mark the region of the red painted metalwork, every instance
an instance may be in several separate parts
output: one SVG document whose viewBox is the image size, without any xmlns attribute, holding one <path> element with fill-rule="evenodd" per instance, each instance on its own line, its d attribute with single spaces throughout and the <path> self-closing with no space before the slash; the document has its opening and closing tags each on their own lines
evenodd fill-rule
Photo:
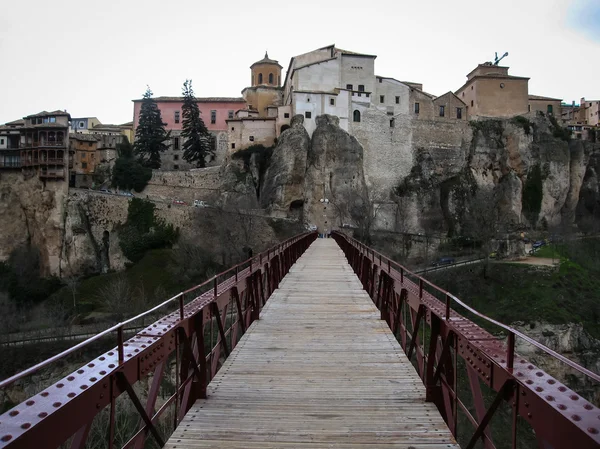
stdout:
<svg viewBox="0 0 600 449">
<path fill-rule="evenodd" d="M 457 436 L 457 419 L 459 408 L 474 426 L 475 431 L 467 447 L 473 447 L 477 441 L 482 441 L 486 448 L 495 448 L 488 423 L 503 400 L 511 406 L 513 414 L 511 436 L 512 447 L 517 448 L 517 416 L 521 417 L 531 425 L 541 448 L 600 448 L 600 410 L 575 392 L 526 360 L 515 352 L 515 340 L 519 338 L 583 375 L 591 381 L 600 382 L 600 376 L 542 345 L 519 331 L 496 321 L 476 311 L 448 292 L 441 289 L 395 262 L 340 232 L 331 234 L 341 247 L 355 272 L 379 309 L 404 350 L 410 356 L 416 351 L 417 369 L 426 386 L 427 400 L 435 403 L 454 435 Z M 457 365 L 459 357 L 463 359 L 468 371 L 477 418 L 473 416 L 457 394 Z M 502 329 L 507 335 L 506 343 L 451 309 L 452 305 L 462 307 L 482 319 Z M 480 389 L 480 381 L 497 393 L 492 405 L 486 411 Z M 429 348 L 424 348 L 425 341 L 418 334 L 426 324 L 430 326 Z"/>
<path fill-rule="evenodd" d="M 106 447 L 114 448 L 116 399 L 126 391 L 140 416 L 139 430 L 124 444 L 124 448 L 143 448 L 145 438 L 153 438 L 162 445 L 162 438 L 155 425 L 168 408 L 175 406 L 174 427 L 179 422 L 197 399 L 206 397 L 206 387 L 230 352 L 254 320 L 259 319 L 260 311 L 283 277 L 300 256 L 317 237 L 317 233 L 307 233 L 292 238 L 216 276 L 203 284 L 178 294 L 159 305 L 133 318 L 127 320 L 43 362 L 0 382 L 0 388 L 4 389 L 100 339 L 117 333 L 117 346 L 88 363 L 73 373 L 0 416 L 0 449 L 41 448 L 56 448 L 71 438 L 71 448 L 84 448 L 93 419 L 105 408 L 110 407 Z M 156 402 L 160 384 L 170 360 L 174 356 L 176 366 L 176 390 L 156 411 Z M 123 330 L 127 325 L 157 312 L 169 306 L 175 310 L 142 330 L 126 342 L 123 338 Z M 132 387 L 136 383 L 150 375 L 154 375 L 145 406 Z"/>
</svg>

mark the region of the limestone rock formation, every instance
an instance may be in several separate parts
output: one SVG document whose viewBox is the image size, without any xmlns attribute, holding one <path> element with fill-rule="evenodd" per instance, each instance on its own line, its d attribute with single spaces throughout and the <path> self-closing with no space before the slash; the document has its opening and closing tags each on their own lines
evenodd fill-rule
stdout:
<svg viewBox="0 0 600 449">
<path fill-rule="evenodd" d="M 316 118 L 317 126 L 313 134 L 308 152 L 306 176 L 304 182 L 305 197 L 304 212 L 306 219 L 321 229 L 330 229 L 334 226 L 340 227 L 344 219 L 349 221 L 360 218 L 355 215 L 363 212 L 369 202 L 368 194 L 363 171 L 363 148 L 355 138 L 339 127 L 339 120 L 336 116 L 323 115 Z M 328 206 L 319 201 L 326 198 L 330 201 Z M 329 212 L 325 212 L 325 207 L 329 207 Z"/>
<path fill-rule="evenodd" d="M 291 121 L 291 127 L 282 133 L 271 156 L 268 168 L 266 170 L 260 192 L 260 206 L 267 209 L 275 216 L 281 215 L 285 216 L 290 212 L 297 214 L 302 208 L 304 200 L 304 185 L 310 141 L 309 135 L 303 125 L 304 117 L 296 114 Z"/>
<path fill-rule="evenodd" d="M 60 258 L 63 241 L 63 231 L 64 203 L 67 193 L 67 183 L 59 181 L 49 181 L 45 184 L 36 176 L 26 176 L 19 172 L 1 172 L 0 177 L 0 237 L 0 260 L 6 260 L 14 249 L 23 244 L 30 244 L 40 250 L 42 275 L 60 275 Z"/>
</svg>

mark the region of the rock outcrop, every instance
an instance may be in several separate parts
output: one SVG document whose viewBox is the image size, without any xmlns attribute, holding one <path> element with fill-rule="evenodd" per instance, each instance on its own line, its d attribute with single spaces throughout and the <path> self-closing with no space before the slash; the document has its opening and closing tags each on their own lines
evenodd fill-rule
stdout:
<svg viewBox="0 0 600 449">
<path fill-rule="evenodd" d="M 301 115 L 297 115 L 292 118 L 290 127 L 282 133 L 270 159 L 269 165 L 264 175 L 264 180 L 260 192 L 260 205 L 275 215 L 286 215 L 291 212 L 296 213 L 301 210 L 304 203 L 304 190 L 307 161 L 310 145 L 310 138 L 303 124 L 305 118 Z"/>
<path fill-rule="evenodd" d="M 304 213 L 307 221 L 316 225 L 323 230 L 341 226 L 340 221 L 346 217 L 350 218 L 357 213 L 361 213 L 369 199 L 363 171 L 363 148 L 355 138 L 339 127 L 339 120 L 336 116 L 323 115 L 316 118 L 317 126 L 312 137 L 307 159 L 307 168 L 304 183 L 305 198 L 304 205 Z M 329 205 L 319 202 L 328 198 Z M 330 208 L 328 213 L 326 208 Z"/>
<path fill-rule="evenodd" d="M 43 182 L 36 176 L 28 176 L 20 172 L 9 172 L 3 171 L 0 175 L 0 235 L 0 260 L 6 260 L 15 249 L 21 245 L 30 244 L 39 250 L 42 271 L 41 275 L 60 275 L 60 268 L 61 252 L 63 247 L 64 221 L 65 214 L 64 203 L 69 190 L 65 181 L 53 181 Z"/>
</svg>

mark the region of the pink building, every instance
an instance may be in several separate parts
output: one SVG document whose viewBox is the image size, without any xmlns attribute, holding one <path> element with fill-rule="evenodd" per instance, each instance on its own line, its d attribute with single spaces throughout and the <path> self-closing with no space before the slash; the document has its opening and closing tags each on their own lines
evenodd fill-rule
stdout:
<svg viewBox="0 0 600 449">
<path fill-rule="evenodd" d="M 228 144 L 228 130 L 226 120 L 234 117 L 235 111 L 246 108 L 246 102 L 242 97 L 236 98 L 206 97 L 208 98 L 197 98 L 202 119 L 213 136 L 216 156 L 208 165 L 219 165 L 227 152 Z M 166 125 L 166 129 L 171 131 L 170 149 L 163 154 L 161 170 L 179 170 L 193 168 L 182 159 L 182 153 L 181 149 L 183 141 L 181 136 L 182 124 L 183 120 L 181 110 L 183 103 L 183 97 L 154 97 L 161 112 L 162 120 Z M 134 106 L 133 130 L 134 136 L 139 120 L 142 99 L 135 99 Z"/>
</svg>

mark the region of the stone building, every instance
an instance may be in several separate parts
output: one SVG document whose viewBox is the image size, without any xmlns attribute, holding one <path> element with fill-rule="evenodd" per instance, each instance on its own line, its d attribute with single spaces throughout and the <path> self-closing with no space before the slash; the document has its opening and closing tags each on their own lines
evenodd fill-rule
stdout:
<svg viewBox="0 0 600 449">
<path fill-rule="evenodd" d="M 580 107 L 584 110 L 583 114 L 584 116 L 585 124 L 596 127 L 600 126 L 600 101 L 596 100 L 586 100 L 585 98 L 581 98 Z"/>
<path fill-rule="evenodd" d="M 467 75 L 467 82 L 454 93 L 466 104 L 468 117 L 510 117 L 527 113 L 529 109 L 528 78 L 509 75 L 509 67 L 499 66 L 489 62 L 479 65 Z"/>
<path fill-rule="evenodd" d="M 71 133 L 69 136 L 69 149 L 70 157 L 73 162 L 73 166 L 70 172 L 69 181 L 70 186 L 80 188 L 88 188 L 92 186 L 93 182 L 92 176 L 95 171 L 98 161 L 97 156 L 98 140 L 95 135 L 87 133 Z"/>
<path fill-rule="evenodd" d="M 251 85 L 242 90 L 242 95 L 246 102 L 246 107 L 236 111 L 233 117 L 228 118 L 227 122 L 229 153 L 236 152 L 256 144 L 267 146 L 273 145 L 281 132 L 281 127 L 289 126 L 290 120 L 290 112 L 279 114 L 282 93 L 281 84 L 281 73 L 282 67 L 277 60 L 270 59 L 266 52 L 264 58 L 250 65 L 251 73 Z"/>
<path fill-rule="evenodd" d="M 57 110 L 52 112 L 43 111 L 39 113 L 24 117 L 24 124 L 20 129 L 20 161 L 23 172 L 27 175 L 36 175 L 44 181 L 65 180 L 67 176 L 67 172 L 70 161 L 68 157 L 68 138 L 70 115 L 65 111 Z"/>
<path fill-rule="evenodd" d="M 101 124 L 100 120 L 96 117 L 85 117 L 81 118 L 71 118 L 71 127 L 70 132 L 85 133 L 91 132 L 92 128 L 93 128 Z"/>
<path fill-rule="evenodd" d="M 562 99 L 559 99 L 541 96 L 533 95 L 529 95 L 529 112 L 542 112 L 545 114 L 554 116 L 560 118 L 562 117 Z"/>
<path fill-rule="evenodd" d="M 21 134 L 20 130 L 25 123 L 24 120 L 16 120 L 0 126 L 0 169 L 21 169 L 20 155 L 21 139 Z"/>
<path fill-rule="evenodd" d="M 221 164 L 227 152 L 228 143 L 227 126 L 227 120 L 234 117 L 235 111 L 246 108 L 246 101 L 242 98 L 212 97 L 196 99 L 204 122 L 212 137 L 212 144 L 215 150 L 215 157 L 206 163 L 209 166 Z M 182 113 L 183 97 L 154 97 L 161 114 L 162 120 L 166 124 L 165 128 L 171 132 L 171 139 L 169 143 L 169 149 L 161 155 L 161 170 L 182 170 L 196 168 L 182 159 L 183 154 L 182 147 L 183 143 L 182 130 Z M 133 135 L 139 122 L 142 99 L 133 100 L 134 106 Z"/>
</svg>

